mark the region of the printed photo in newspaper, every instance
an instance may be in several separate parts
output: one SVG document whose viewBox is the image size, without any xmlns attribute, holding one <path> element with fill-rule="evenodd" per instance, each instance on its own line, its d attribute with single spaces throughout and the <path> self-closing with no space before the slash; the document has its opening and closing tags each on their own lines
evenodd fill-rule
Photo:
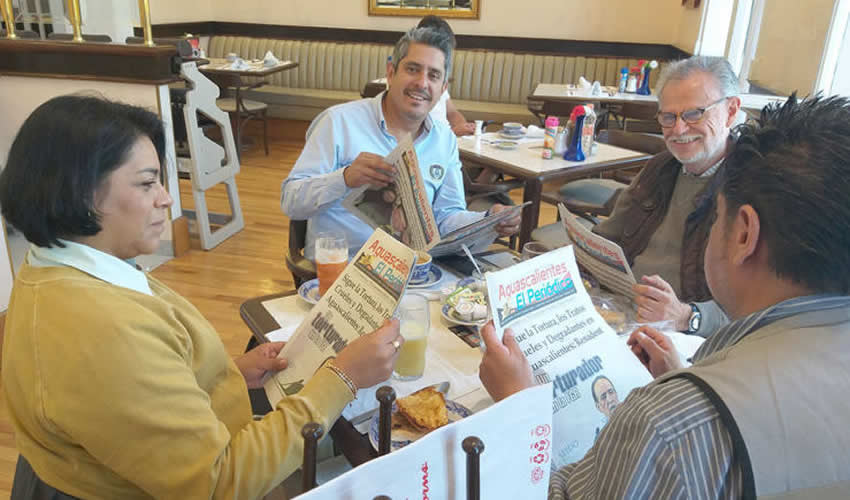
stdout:
<svg viewBox="0 0 850 500">
<path fill-rule="evenodd" d="M 528 360 L 538 383 L 553 383 L 553 465 L 559 467 L 579 460 L 593 444 L 598 434 L 618 405 L 630 391 L 651 381 L 651 376 L 631 352 L 623 338 L 619 338 L 597 312 L 580 278 L 572 246 L 567 246 L 499 271 L 486 273 L 488 292 L 497 334 L 501 337 L 506 328 L 510 328 Z"/>
<path fill-rule="evenodd" d="M 486 217 L 441 236 L 438 229 L 410 135 L 406 135 L 384 160 L 396 168 L 395 182 L 384 188 L 376 189 L 367 185 L 354 190 L 341 202 L 345 208 L 372 227 L 381 229 L 415 250 L 423 250 L 436 257 L 460 252 L 464 244 L 470 249 L 483 251 L 497 236 L 495 226 L 501 221 L 516 216 L 528 202 Z"/>
<path fill-rule="evenodd" d="M 636 283 L 633 273 L 621 247 L 615 243 L 587 229 L 579 220 L 577 216 L 568 211 L 563 204 L 559 204 L 558 208 L 561 220 L 569 239 L 575 245 L 575 256 L 578 263 L 593 275 L 599 281 L 601 285 L 613 292 L 624 297 L 633 297 L 632 288 Z"/>
<path fill-rule="evenodd" d="M 329 290 L 311 310 L 309 314 L 296 330 L 278 356 L 288 359 L 288 367 L 269 378 L 264 385 L 269 401 L 273 407 L 285 396 L 297 393 L 308 379 L 329 359 L 334 357 L 353 339 L 376 330 L 384 321 L 393 315 L 409 281 L 416 258 L 415 252 L 378 228 L 355 256 Z"/>
</svg>

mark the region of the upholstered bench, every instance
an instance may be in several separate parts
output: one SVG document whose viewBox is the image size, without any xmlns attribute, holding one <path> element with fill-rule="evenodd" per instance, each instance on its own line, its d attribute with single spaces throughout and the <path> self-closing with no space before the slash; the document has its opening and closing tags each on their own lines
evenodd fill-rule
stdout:
<svg viewBox="0 0 850 500">
<path fill-rule="evenodd" d="M 224 57 L 229 53 L 235 53 L 244 58 L 261 58 L 269 50 L 282 60 L 299 61 L 299 68 L 275 74 L 268 78 L 269 84 L 246 93 L 246 98 L 268 103 L 270 115 L 292 119 L 311 120 L 323 110 L 332 105 L 360 98 L 360 92 L 367 81 L 385 76 L 387 59 L 392 55 L 392 46 L 369 43 L 316 41 L 217 35 L 210 38 L 208 53 L 209 57 Z M 617 85 L 620 67 L 636 65 L 637 59 L 536 54 L 489 50 L 461 50 L 456 51 L 449 91 L 456 106 L 470 120 L 478 119 L 532 123 L 537 120 L 528 109 L 527 99 L 538 83 L 575 83 L 581 75 L 591 81 L 598 80 L 604 85 Z M 655 70 L 653 80 L 658 76 Z"/>
</svg>

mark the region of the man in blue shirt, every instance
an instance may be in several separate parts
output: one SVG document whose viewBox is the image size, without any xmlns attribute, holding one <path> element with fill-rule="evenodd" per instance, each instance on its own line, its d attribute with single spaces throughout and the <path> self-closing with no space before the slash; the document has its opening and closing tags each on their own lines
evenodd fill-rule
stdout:
<svg viewBox="0 0 850 500">
<path fill-rule="evenodd" d="M 282 185 L 281 208 L 292 219 L 309 221 L 304 256 L 313 261 L 316 234 L 326 231 L 337 231 L 345 233 L 352 256 L 363 245 L 374 230 L 343 207 L 341 201 L 354 189 L 368 184 L 375 188 L 382 188 L 392 182 L 393 167 L 383 160 L 407 133 L 412 136 L 423 179 L 441 235 L 483 218 L 486 213 L 467 211 L 456 137 L 446 124 L 433 121 L 428 114 L 446 88 L 451 68 L 452 42 L 447 34 L 430 28 L 416 28 L 407 32 L 395 46 L 392 62 L 387 64 L 388 90 L 374 98 L 351 102 L 331 107 L 318 116 L 308 129 L 306 144 L 291 173 Z M 516 233 L 521 219 L 517 216 L 497 225 L 497 233 L 505 236 Z M 497 204 L 490 208 L 491 215 L 508 207 Z"/>
</svg>

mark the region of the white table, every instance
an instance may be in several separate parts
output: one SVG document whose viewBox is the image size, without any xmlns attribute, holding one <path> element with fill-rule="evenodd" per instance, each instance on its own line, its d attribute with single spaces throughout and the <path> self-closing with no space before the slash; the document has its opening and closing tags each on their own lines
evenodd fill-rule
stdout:
<svg viewBox="0 0 850 500">
<path fill-rule="evenodd" d="M 524 201 L 532 202 L 523 209 L 519 240 L 520 247 L 531 238 L 531 231 L 538 226 L 540 199 L 544 182 L 558 180 L 565 182 L 582 178 L 597 176 L 605 172 L 631 167 L 644 162 L 652 157 L 648 154 L 598 142 L 595 154 L 580 162 L 567 161 L 557 156 L 547 160 L 542 158 L 542 138 L 533 140 L 522 140 L 516 150 L 503 150 L 493 146 L 489 142 L 498 139 L 496 132 L 480 136 L 464 136 L 458 139 L 459 152 L 462 162 L 467 165 L 489 168 L 520 179 L 524 181 Z"/>
</svg>

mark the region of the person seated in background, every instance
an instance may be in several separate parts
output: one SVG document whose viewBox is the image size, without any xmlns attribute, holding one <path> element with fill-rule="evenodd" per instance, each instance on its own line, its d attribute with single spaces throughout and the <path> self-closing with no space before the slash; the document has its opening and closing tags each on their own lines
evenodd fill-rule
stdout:
<svg viewBox="0 0 850 500">
<path fill-rule="evenodd" d="M 304 254 L 307 259 L 314 260 L 315 235 L 324 231 L 337 231 L 345 233 L 351 256 L 364 244 L 373 231 L 367 224 L 343 207 L 342 201 L 353 189 L 366 185 L 379 189 L 392 183 L 395 169 L 382 159 L 396 147 L 400 138 L 411 134 L 426 190 L 441 235 L 483 218 L 487 213 L 467 211 L 456 137 L 446 124 L 434 120 L 428 115 L 440 94 L 445 91 L 451 70 L 452 38 L 445 32 L 429 28 L 413 28 L 400 38 L 394 49 L 392 60 L 387 66 L 388 89 L 374 98 L 354 101 L 330 107 L 319 115 L 309 127 L 304 148 L 289 175 L 282 183 L 281 208 L 285 214 L 295 220 L 308 220 Z M 520 216 L 499 223 L 495 229 L 503 237 L 518 232 Z M 495 204 L 488 211 L 492 214 L 502 211 L 506 206 Z"/>
<path fill-rule="evenodd" d="M 583 459 L 552 473 L 549 494 L 551 499 L 618 498 L 845 498 L 850 484 L 850 436 L 842 425 L 850 416 L 850 401 L 843 397 L 850 374 L 850 207 L 846 198 L 850 185 L 850 100 L 844 97 L 814 98 L 799 102 L 793 94 L 784 105 L 766 108 L 757 125 L 744 125 L 720 172 L 704 261 L 707 281 L 713 296 L 733 320 L 701 344 L 689 368 L 680 367 L 680 357 L 667 336 L 645 325 L 631 334 L 628 345 L 656 379 L 644 387 L 633 391 L 617 409 Z M 500 342 L 489 324 L 481 334 L 487 348 L 480 367 L 480 379 L 496 401 L 531 385 L 531 369 L 511 333 Z"/>
<path fill-rule="evenodd" d="M 300 466 L 303 452 L 302 425 L 316 421 L 328 430 L 359 388 L 371 386 L 390 377 L 402 338 L 396 320 L 350 343 L 337 357 L 319 369 L 299 393 L 284 399 L 260 421 L 253 420 L 247 388 L 261 387 L 264 375 L 287 368 L 287 361 L 277 358 L 283 343 L 265 343 L 232 361 L 215 330 L 194 306 L 153 277 L 134 266 L 133 258 L 156 251 L 173 201 L 161 183 L 166 139 L 162 121 L 147 110 L 94 97 L 62 96 L 43 103 L 25 121 L 12 144 L 0 181 L 1 213 L 33 244 L 15 279 L 6 318 L 2 360 L 3 389 L 20 454 L 11 498 L 261 498 Z"/>
<path fill-rule="evenodd" d="M 706 282 L 702 259 L 711 222 L 713 194 L 711 181 L 731 145 L 730 133 L 740 106 L 738 80 L 727 60 L 717 57 L 696 56 L 668 65 L 660 76 L 656 88 L 659 98 L 658 118 L 668 150 L 653 157 L 618 199 L 611 216 L 594 227 L 593 231 L 617 243 L 622 247 L 635 275 L 641 281 L 633 288 L 638 321 L 645 322 L 672 320 L 678 330 L 707 337 L 728 320 L 713 301 Z"/>
<path fill-rule="evenodd" d="M 470 135 L 474 133 L 475 129 L 475 123 L 467 121 L 463 114 L 458 110 L 451 98 L 447 87 L 441 94 L 439 99 L 430 112 L 431 117 L 435 121 L 441 121 L 447 123 L 457 136 Z M 421 19 L 416 28 L 430 28 L 444 31 L 451 36 L 452 50 L 456 49 L 456 40 L 451 26 L 443 19 L 435 15 L 427 15 Z"/>
</svg>

